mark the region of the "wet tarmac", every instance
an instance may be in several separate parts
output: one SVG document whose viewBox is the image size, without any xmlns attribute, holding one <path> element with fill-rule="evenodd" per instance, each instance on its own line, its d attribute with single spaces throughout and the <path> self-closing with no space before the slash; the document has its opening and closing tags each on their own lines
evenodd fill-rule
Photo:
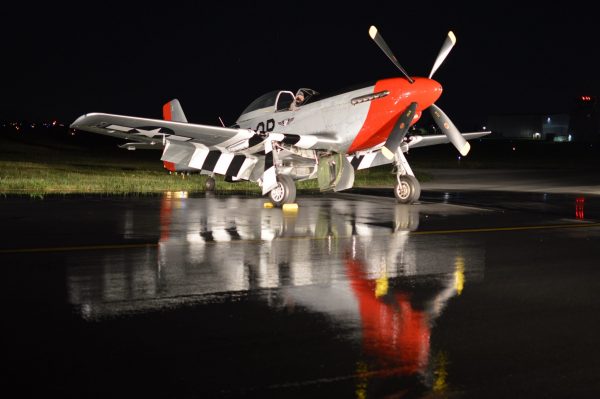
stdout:
<svg viewBox="0 0 600 399">
<path fill-rule="evenodd" d="M 297 213 L 263 208 L 264 199 L 253 197 L 195 197 L 180 193 L 143 197 L 68 196 L 37 199 L 14 197 L 0 198 L 0 261 L 4 277 L 3 306 L 5 390 L 16 388 L 17 396 L 104 397 L 441 397 L 597 397 L 600 393 L 600 284 L 600 197 L 533 193 L 424 192 L 422 204 L 404 207 L 373 189 L 362 194 L 300 196 Z"/>
<path fill-rule="evenodd" d="M 568 193 L 579 193 L 589 195 L 600 195 L 600 170 L 596 167 L 585 167 L 578 165 L 572 165 L 559 168 L 545 169 L 541 168 L 533 169 L 489 169 L 449 168 L 439 169 L 423 168 L 419 170 L 432 177 L 431 181 L 422 182 L 422 190 L 450 190 L 454 191 L 477 190 L 511 192 L 533 192 L 551 194 Z"/>
</svg>

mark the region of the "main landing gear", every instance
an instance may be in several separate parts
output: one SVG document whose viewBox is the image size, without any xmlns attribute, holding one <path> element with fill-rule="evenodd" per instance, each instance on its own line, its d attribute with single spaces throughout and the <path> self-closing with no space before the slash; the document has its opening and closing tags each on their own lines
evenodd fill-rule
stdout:
<svg viewBox="0 0 600 399">
<path fill-rule="evenodd" d="M 285 204 L 295 203 L 296 193 L 296 188 L 294 180 L 290 176 L 286 175 L 277 175 L 277 185 L 269 193 L 270 198 L 273 204 L 277 207 L 281 207 Z"/>
<path fill-rule="evenodd" d="M 418 181 L 414 176 L 408 175 L 403 175 L 405 176 L 397 175 L 397 182 L 394 188 L 394 193 L 396 198 L 399 203 L 408 204 L 412 203 L 417 202 L 420 196 L 420 185 Z"/>
<path fill-rule="evenodd" d="M 420 185 L 402 152 L 402 151 L 399 147 L 395 155 L 395 162 L 397 183 L 395 184 L 394 191 L 395 196 L 398 202 L 404 204 L 409 204 L 418 202 L 421 191 Z"/>
</svg>

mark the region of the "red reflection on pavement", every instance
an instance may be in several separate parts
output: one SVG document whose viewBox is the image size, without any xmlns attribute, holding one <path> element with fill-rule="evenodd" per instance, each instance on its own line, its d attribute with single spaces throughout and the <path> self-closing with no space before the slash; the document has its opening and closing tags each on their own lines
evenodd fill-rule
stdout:
<svg viewBox="0 0 600 399">
<path fill-rule="evenodd" d="M 160 242 L 167 241 L 169 238 L 170 228 L 173 209 L 173 200 L 165 193 L 162 198 L 161 202 L 160 215 Z"/>
<path fill-rule="evenodd" d="M 399 374 L 406 375 L 425 372 L 428 362 L 430 347 L 430 328 L 427 321 L 426 313 L 413 308 L 408 295 L 401 292 L 390 292 L 378 298 L 376 294 L 377 282 L 366 278 L 362 263 L 349 257 L 345 260 L 352 288 L 357 298 L 361 317 L 364 349 L 369 354 L 373 355 L 387 367 L 394 368 Z"/>
</svg>

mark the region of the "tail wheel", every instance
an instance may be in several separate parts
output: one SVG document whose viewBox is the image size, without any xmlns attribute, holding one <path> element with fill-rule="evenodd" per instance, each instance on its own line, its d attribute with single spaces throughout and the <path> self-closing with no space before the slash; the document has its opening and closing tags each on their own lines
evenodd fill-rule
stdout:
<svg viewBox="0 0 600 399">
<path fill-rule="evenodd" d="M 276 207 L 281 207 L 285 204 L 294 203 L 296 196 L 296 188 L 295 184 L 293 180 L 290 176 L 286 175 L 277 175 L 277 185 L 270 191 L 269 195 L 271 200 Z"/>
<path fill-rule="evenodd" d="M 215 179 L 211 177 L 209 177 L 206 179 L 205 186 L 205 191 L 210 192 L 214 191 L 215 187 Z"/>
<path fill-rule="evenodd" d="M 399 203 L 408 204 L 412 203 L 417 202 L 420 196 L 421 191 L 419 182 L 415 177 L 410 175 L 400 176 L 399 177 L 394 189 L 394 193 L 396 198 Z"/>
</svg>

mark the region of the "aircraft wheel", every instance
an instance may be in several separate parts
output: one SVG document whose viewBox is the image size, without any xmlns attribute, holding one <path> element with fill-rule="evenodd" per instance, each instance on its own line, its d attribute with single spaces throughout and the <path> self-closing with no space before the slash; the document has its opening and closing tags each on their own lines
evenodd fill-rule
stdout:
<svg viewBox="0 0 600 399">
<path fill-rule="evenodd" d="M 214 178 L 210 177 L 209 176 L 206 180 L 205 185 L 205 191 L 210 192 L 214 191 L 216 183 Z"/>
<path fill-rule="evenodd" d="M 294 203 L 296 196 L 296 188 L 295 183 L 291 177 L 287 175 L 277 175 L 277 185 L 270 191 L 269 195 L 272 202 L 276 207 L 281 207 L 285 204 Z"/>
<path fill-rule="evenodd" d="M 394 193 L 396 198 L 399 203 L 408 204 L 412 203 L 417 202 L 420 196 L 420 185 L 418 181 L 414 176 L 407 175 L 405 176 L 401 176 L 399 177 L 394 189 Z"/>
</svg>

